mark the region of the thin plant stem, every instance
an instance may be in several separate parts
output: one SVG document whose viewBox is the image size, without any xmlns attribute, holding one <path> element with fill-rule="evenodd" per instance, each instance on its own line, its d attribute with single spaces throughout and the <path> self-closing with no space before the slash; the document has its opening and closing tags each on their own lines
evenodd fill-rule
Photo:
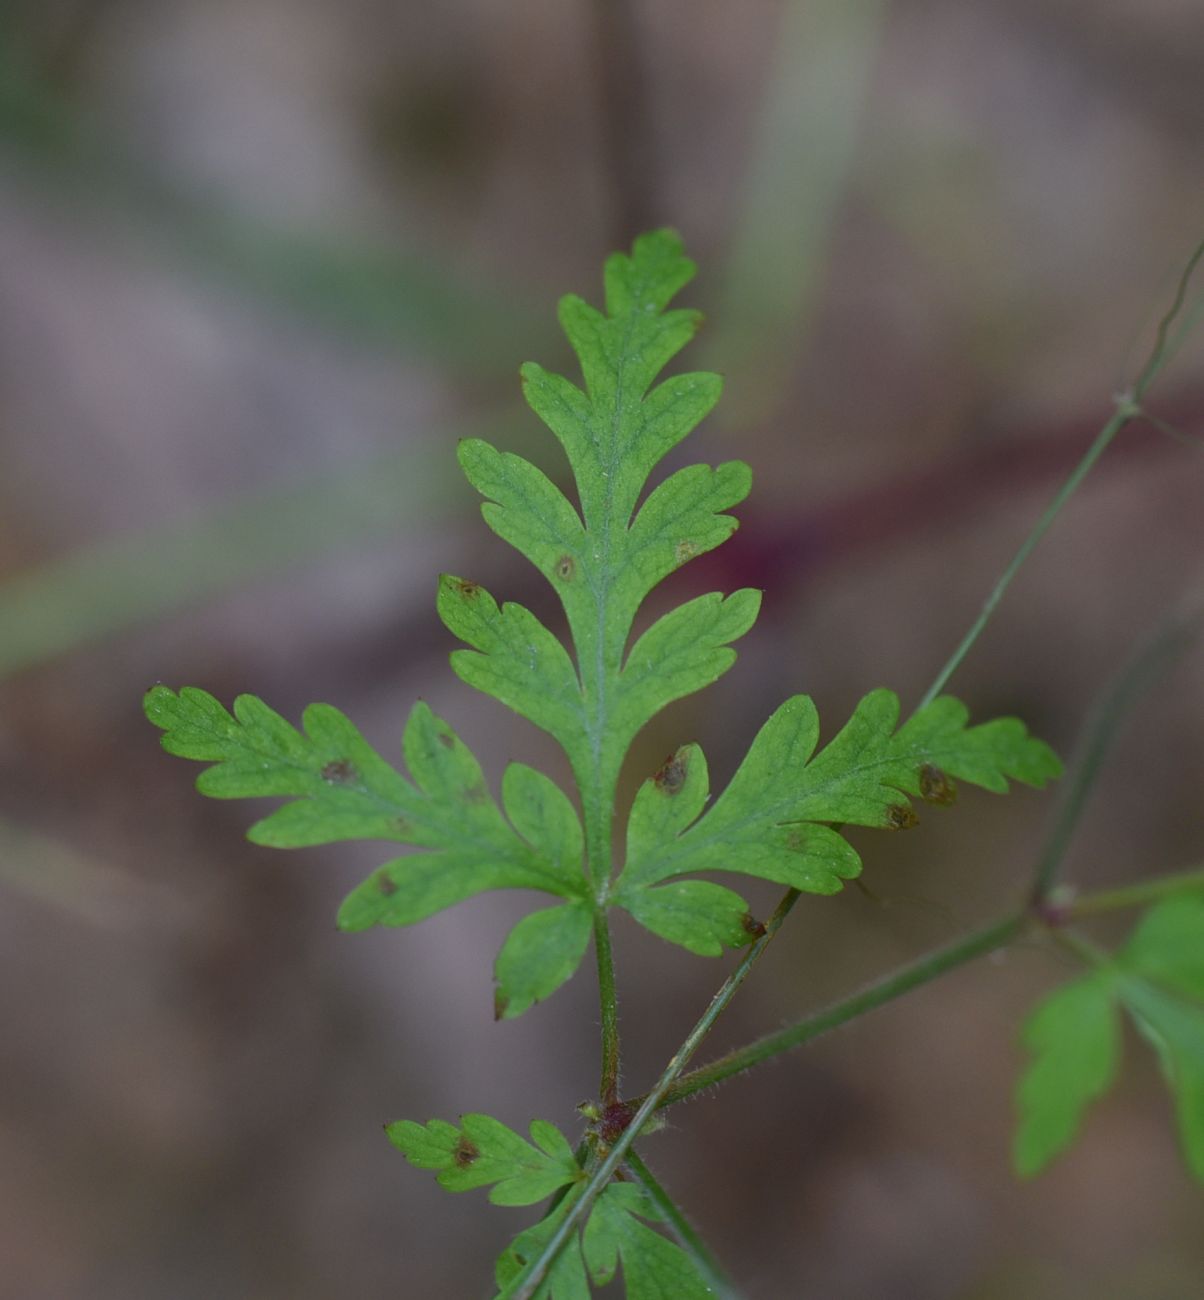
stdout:
<svg viewBox="0 0 1204 1300">
<path fill-rule="evenodd" d="M 986 627 L 1013 580 L 1075 491 L 1116 436 L 1139 412 L 1131 400 L 1120 403 L 1024 540 L 995 584 L 970 628 L 939 672 L 917 707 L 922 709 L 939 695 Z"/>
<path fill-rule="evenodd" d="M 691 1258 L 697 1270 L 714 1294 L 722 1300 L 738 1300 L 738 1293 L 701 1237 L 680 1208 L 663 1187 L 633 1147 L 628 1151 L 625 1163 L 627 1169 L 649 1194 L 677 1241 Z"/>
<path fill-rule="evenodd" d="M 666 1066 L 656 1084 L 643 1100 L 632 1119 L 591 1174 L 582 1192 L 543 1249 L 509 1284 L 499 1295 L 498 1300 L 531 1300 L 565 1243 L 580 1224 L 596 1198 L 623 1162 L 635 1139 L 658 1108 L 664 1096 L 692 1058 L 720 1015 L 726 1007 L 798 897 L 792 889 L 784 898 L 766 926 L 766 933 L 756 941 L 744 959 L 712 999 L 705 1011 Z"/>
<path fill-rule="evenodd" d="M 1161 676 L 1167 665 L 1193 641 L 1204 613 L 1204 604 L 1197 604 L 1193 609 L 1164 621 L 1130 658 L 1092 709 L 1052 831 L 1038 860 L 1031 894 L 1032 904 L 1039 908 L 1048 898 L 1055 885 L 1072 837 L 1078 826 L 1105 759 L 1123 723 L 1145 690 Z"/>
<path fill-rule="evenodd" d="M 609 1105 L 618 1099 L 620 1071 L 620 1045 L 617 1010 L 617 994 L 612 946 L 608 921 L 604 910 L 599 910 L 595 916 L 594 932 L 597 961 L 601 1024 L 601 1073 L 599 1094 L 604 1105 Z"/>
<path fill-rule="evenodd" d="M 1162 368 L 1169 362 L 1183 341 L 1182 336 L 1178 336 L 1173 340 L 1168 339 L 1170 327 L 1184 308 L 1189 284 L 1204 255 L 1204 240 L 1192 252 L 1181 273 L 1172 303 L 1158 324 L 1155 340 L 1148 359 L 1133 386 L 1133 394 L 1137 401 L 1141 399 Z"/>
<path fill-rule="evenodd" d="M 1174 353 L 1174 347 L 1168 347 L 1168 331 L 1184 305 L 1189 281 L 1204 256 L 1204 241 L 1194 249 L 1184 268 L 1171 306 L 1159 322 L 1153 348 L 1130 392 L 1118 397 L 1114 411 L 1026 537 L 990 593 L 975 621 L 926 692 L 918 707 L 922 708 L 936 698 L 960 665 L 985 628 L 1015 577 L 1063 508 L 1113 440 L 1132 421 L 1143 414 L 1139 403 Z"/>
<path fill-rule="evenodd" d="M 680 1078 L 660 1097 L 659 1108 L 670 1106 L 812 1040 L 894 1000 L 952 970 L 1009 942 L 1025 927 L 1028 913 L 1019 909 L 949 945 L 924 956 L 850 996 L 783 1029 L 758 1040 Z"/>
<path fill-rule="evenodd" d="M 1092 893 L 1074 900 L 1067 907 L 1067 915 L 1072 919 L 1142 906 L 1181 893 L 1204 892 L 1204 866 L 1186 871 L 1157 877 L 1114 889 Z"/>
</svg>

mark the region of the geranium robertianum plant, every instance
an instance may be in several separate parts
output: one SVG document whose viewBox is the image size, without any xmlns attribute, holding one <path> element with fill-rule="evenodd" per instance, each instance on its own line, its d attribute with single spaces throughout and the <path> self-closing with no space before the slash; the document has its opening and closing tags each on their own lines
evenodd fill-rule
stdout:
<svg viewBox="0 0 1204 1300">
<path fill-rule="evenodd" d="M 714 682 L 737 658 L 731 646 L 756 620 L 760 592 L 708 593 L 670 610 L 633 641 L 632 624 L 646 595 L 669 574 L 729 538 L 752 475 L 742 461 L 679 468 L 644 495 L 657 465 L 716 405 L 722 383 L 713 373 L 656 377 L 697 331 L 700 315 L 668 305 L 695 273 L 674 232 L 655 231 L 605 263 L 605 311 L 571 295 L 560 302 L 560 321 L 581 364 L 582 385 L 528 363 L 522 370 L 526 399 L 561 442 L 577 488 L 574 502 L 529 461 L 474 438 L 459 444 L 460 465 L 483 497 L 485 522 L 540 570 L 564 605 L 569 646 L 520 604 L 501 603 L 470 578 L 443 576 L 437 593 L 440 618 L 466 646 L 450 657 L 456 674 L 551 734 L 566 751 L 577 798 L 521 762 L 505 769 L 498 803 L 469 748 L 422 702 L 413 707 L 401 741 L 407 775 L 379 755 L 338 709 L 311 704 L 297 729 L 254 696 L 240 695 L 230 712 L 203 689 L 154 687 L 144 704 L 170 753 L 212 764 L 197 779 L 202 794 L 224 798 L 279 796 L 290 800 L 248 831 L 255 843 L 290 848 L 369 838 L 419 849 L 388 859 L 342 902 L 340 927 L 407 926 L 482 891 L 522 888 L 548 897 L 507 936 L 495 960 L 495 1011 L 502 1021 L 523 1014 L 574 975 L 593 942 L 601 1004 L 601 1079 L 579 1146 L 542 1119 L 530 1124 L 530 1141 L 488 1114 L 390 1124 L 388 1135 L 409 1160 L 455 1191 L 487 1186 L 498 1205 L 552 1204 L 501 1253 L 495 1273 L 502 1297 L 586 1297 L 621 1267 L 630 1300 L 734 1293 L 731 1285 L 633 1147 L 655 1111 L 813 1036 L 1013 937 L 1033 917 L 1073 943 L 1092 969 L 1040 1005 L 1024 1034 L 1035 1058 L 1021 1084 L 1016 1167 L 1034 1173 L 1073 1138 L 1083 1106 L 1109 1085 L 1117 1057 L 1117 1007 L 1124 1007 L 1159 1050 L 1176 1093 L 1190 1164 L 1204 1178 L 1204 899 L 1170 890 L 1114 958 L 1067 937 L 1049 902 L 1051 878 L 1030 905 L 861 993 L 825 1020 L 812 1017 L 688 1075 L 689 1058 L 800 895 L 832 895 L 862 869 L 844 826 L 898 830 L 916 823 L 916 803 L 951 805 L 960 781 L 1002 794 L 1013 779 L 1039 788 L 1062 772 L 1057 756 L 1013 717 L 969 725 L 966 706 L 939 691 L 970 642 L 964 643 L 919 708 L 902 722 L 896 694 L 873 689 L 826 744 L 810 697 L 790 696 L 763 725 L 730 783 L 712 799 L 705 755 L 686 743 L 642 783 L 624 827 L 615 823 L 616 784 L 633 738 L 665 706 Z M 610 928 L 619 912 L 689 953 L 711 957 L 742 947 L 747 953 L 653 1089 L 639 1099 L 620 1096 L 620 1053 Z M 719 874 L 757 877 L 787 887 L 782 903 L 763 921 Z"/>
</svg>

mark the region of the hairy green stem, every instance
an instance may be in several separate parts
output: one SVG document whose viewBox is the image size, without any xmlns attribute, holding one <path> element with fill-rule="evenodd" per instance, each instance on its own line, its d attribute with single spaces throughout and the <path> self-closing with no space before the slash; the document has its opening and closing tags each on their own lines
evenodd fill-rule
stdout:
<svg viewBox="0 0 1204 1300">
<path fill-rule="evenodd" d="M 617 1014 L 617 995 L 612 946 L 608 921 L 605 909 L 601 909 L 595 914 L 594 932 L 598 974 L 601 1027 L 601 1071 L 599 1094 L 604 1106 L 617 1101 L 620 1075 L 620 1044 Z"/>
<path fill-rule="evenodd" d="M 1027 923 L 1027 911 L 1019 910 L 903 967 L 845 999 L 679 1078 L 662 1096 L 658 1107 L 665 1108 L 831 1031 L 980 956 L 1001 947 L 1018 934 Z"/>
<path fill-rule="evenodd" d="M 1198 631 L 1204 605 L 1200 605 L 1164 622 L 1126 663 L 1092 709 L 1072 771 L 1071 779 L 1064 791 L 1059 813 L 1038 861 L 1031 894 L 1032 904 L 1038 908 L 1050 897 L 1071 841 L 1106 758 L 1123 722 L 1145 690 L 1156 681 L 1171 661 L 1189 645 Z"/>
<path fill-rule="evenodd" d="M 738 1300 L 738 1293 L 705 1243 L 678 1205 L 669 1195 L 634 1149 L 628 1151 L 625 1163 L 626 1168 L 643 1187 L 657 1206 L 677 1241 L 691 1258 L 696 1269 L 706 1282 L 712 1293 L 722 1300 Z"/>
<path fill-rule="evenodd" d="M 598 1195 L 624 1161 L 633 1142 L 660 1105 L 662 1099 L 685 1068 L 775 933 L 797 899 L 797 891 L 790 890 L 766 925 L 766 932 L 754 944 L 741 963 L 712 999 L 706 1010 L 666 1066 L 655 1086 L 643 1099 L 632 1119 L 591 1174 L 580 1196 L 539 1255 L 526 1266 L 499 1295 L 498 1300 L 530 1300 L 570 1236 L 579 1226 Z"/>
<path fill-rule="evenodd" d="M 1181 893 L 1204 892 L 1204 867 L 1157 877 L 1114 889 L 1092 893 L 1073 900 L 1067 907 L 1067 915 L 1073 919 L 1114 911 L 1139 907 Z"/>
</svg>

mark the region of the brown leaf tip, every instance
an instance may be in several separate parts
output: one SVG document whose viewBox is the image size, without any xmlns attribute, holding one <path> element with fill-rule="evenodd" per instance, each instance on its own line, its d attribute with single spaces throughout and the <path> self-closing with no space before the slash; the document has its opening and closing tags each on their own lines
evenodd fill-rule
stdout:
<svg viewBox="0 0 1204 1300">
<path fill-rule="evenodd" d="M 912 809 L 906 804 L 893 804 L 887 810 L 887 825 L 889 829 L 898 830 L 904 830 L 914 827 L 918 822 L 918 818 Z"/>
<path fill-rule="evenodd" d="M 753 939 L 758 939 L 764 936 L 766 932 L 766 927 L 763 923 L 758 921 L 752 916 L 750 912 L 745 912 L 741 920 L 742 929 Z"/>
<path fill-rule="evenodd" d="M 957 796 L 957 788 L 941 769 L 932 764 L 925 764 L 920 768 L 919 779 L 921 796 L 925 801 L 940 805 L 949 805 L 955 803 Z"/>
<path fill-rule="evenodd" d="M 681 789 L 685 782 L 688 770 L 688 756 L 686 751 L 680 750 L 667 758 L 652 779 L 656 787 L 664 793 L 671 796 L 676 795 Z"/>
<path fill-rule="evenodd" d="M 496 989 L 494 996 L 494 1017 L 495 1021 L 499 1021 L 503 1019 L 508 1008 L 510 1000 L 508 996 L 503 993 L 501 989 Z"/>
</svg>

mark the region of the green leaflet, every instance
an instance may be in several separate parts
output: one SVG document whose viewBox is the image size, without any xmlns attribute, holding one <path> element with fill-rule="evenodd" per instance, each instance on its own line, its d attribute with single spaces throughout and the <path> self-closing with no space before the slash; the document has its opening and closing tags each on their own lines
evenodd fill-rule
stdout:
<svg viewBox="0 0 1204 1300">
<path fill-rule="evenodd" d="M 185 686 L 178 694 L 160 685 L 149 692 L 143 704 L 148 718 L 163 730 L 162 745 L 172 754 L 214 764 L 197 778 L 200 792 L 219 798 L 286 796 L 294 800 L 252 826 L 248 834 L 254 842 L 275 847 L 295 847 L 358 839 L 385 839 L 415 845 L 428 851 L 388 861 L 347 897 L 338 915 L 341 928 L 355 931 L 374 924 L 408 925 L 484 890 L 510 888 L 534 889 L 572 900 L 585 896 L 581 833 L 576 815 L 564 794 L 543 775 L 516 763 L 508 769 L 502 788 L 509 825 L 489 793 L 477 761 L 450 728 L 423 703 L 415 704 L 403 735 L 403 750 L 414 784 L 383 760 L 344 715 L 328 705 L 311 705 L 304 712 L 302 733 L 254 696 L 239 696 L 231 714 L 209 693 Z"/>
<path fill-rule="evenodd" d="M 1180 1136 L 1187 1164 L 1196 1178 L 1204 1184 L 1204 894 L 1187 894 L 1168 898 L 1148 911 L 1116 959 L 1124 977 L 1118 985 L 1119 996 L 1145 1038 L 1155 1047 L 1176 1104 Z"/>
<path fill-rule="evenodd" d="M 1072 981 L 1044 999 L 1025 1023 L 1024 1042 L 1034 1058 L 1020 1080 L 1017 1097 L 1020 1118 L 1014 1145 L 1014 1164 L 1025 1177 L 1037 1173 L 1074 1139 L 1086 1104 L 1105 1093 L 1114 1081 L 1119 1055 L 1119 1010 L 1122 1006 L 1159 1055 L 1168 1084 L 1174 1094 L 1184 1155 L 1195 1177 L 1204 1183 L 1204 897 L 1187 894 L 1169 898 L 1150 909 L 1113 960 L 1085 977 Z"/>
<path fill-rule="evenodd" d="M 1087 1104 L 1106 1093 L 1114 1081 L 1120 1054 L 1120 1023 L 1115 1005 L 1111 973 L 1094 973 L 1063 986 L 1041 1002 L 1025 1024 L 1022 1041 L 1035 1058 L 1019 1084 L 1017 1098 L 1019 1121 L 1013 1144 L 1013 1162 L 1020 1176 L 1033 1176 L 1075 1139 Z"/>
<path fill-rule="evenodd" d="M 590 1283 L 602 1287 L 613 1279 L 621 1260 L 626 1300 L 702 1300 L 715 1294 L 698 1273 L 687 1253 L 643 1220 L 661 1221 L 660 1212 L 646 1192 L 634 1183 L 612 1183 L 603 1190 L 591 1210 L 583 1232 L 567 1244 L 550 1273 L 549 1280 L 535 1293 L 540 1300 L 590 1300 Z M 575 1197 L 572 1190 L 551 1215 L 516 1237 L 499 1257 L 495 1278 L 503 1291 L 550 1238 Z"/>
<path fill-rule="evenodd" d="M 635 240 L 631 255 L 614 254 L 605 266 L 605 313 L 570 295 L 560 303 L 560 321 L 580 361 L 584 389 L 531 363 L 522 369 L 526 399 L 558 438 L 569 460 L 577 491 L 579 509 L 537 468 L 478 439 L 460 444 L 460 461 L 469 479 L 487 499 L 482 512 L 490 526 L 531 560 L 556 590 L 565 610 L 575 653 L 575 668 L 556 638 L 522 607 L 497 604 L 474 584 L 444 578 L 438 608 L 448 627 L 474 649 L 453 654 L 452 665 L 464 680 L 500 699 L 557 738 L 568 754 L 582 798 L 593 881 L 601 889 L 610 873 L 609 839 L 615 782 L 632 737 L 666 704 L 713 682 L 735 661 L 729 645 L 752 626 L 760 600 L 756 591 L 704 595 L 666 614 L 628 650 L 632 622 L 644 597 L 666 575 L 725 540 L 737 525 L 725 512 L 748 493 L 751 473 L 743 463 L 687 467 L 669 476 L 635 509 L 655 465 L 713 408 L 722 386 L 715 374 L 679 374 L 652 388 L 656 375 L 695 333 L 698 313 L 667 309 L 670 300 L 695 274 L 676 234 L 662 230 Z"/>
<path fill-rule="evenodd" d="M 515 1206 L 532 1205 L 564 1187 L 580 1181 L 585 1177 L 568 1142 L 556 1127 L 545 1121 L 534 1120 L 529 1127 L 533 1145 L 496 1119 L 484 1114 L 463 1115 L 459 1127 L 438 1119 L 424 1125 L 407 1120 L 386 1125 L 386 1134 L 412 1165 L 438 1170 L 437 1181 L 449 1191 L 460 1192 L 494 1184 L 488 1198 L 495 1204 Z"/>
<path fill-rule="evenodd" d="M 546 998 L 573 975 L 581 961 L 592 933 L 593 911 L 585 902 L 574 902 L 532 913 L 517 924 L 502 947 L 495 964 L 495 1015 L 497 1019 L 513 1019 L 537 1002 Z"/>
<path fill-rule="evenodd" d="M 697 951 L 715 951 L 720 927 L 693 934 L 701 946 L 666 931 L 649 921 L 648 887 L 687 873 L 722 870 L 762 877 L 809 893 L 832 894 L 861 870 L 857 854 L 830 823 L 897 829 L 915 824 L 910 796 L 945 805 L 956 798 L 955 777 L 1003 793 L 1010 778 L 1038 786 L 1061 773 L 1061 765 L 1047 745 L 1031 737 L 1017 719 L 1001 719 L 968 728 L 966 708 L 952 697 L 940 697 L 896 730 L 900 704 L 893 692 L 878 689 L 862 699 L 846 727 L 818 754 L 819 720 L 811 699 L 800 695 L 786 701 L 762 728 L 729 786 L 704 814 L 709 787 L 705 758 L 695 744 L 681 748 L 638 792 L 628 824 L 626 865 L 612 899 L 656 932 Z M 733 924 L 737 895 L 728 901 L 728 944 L 747 942 L 752 932 L 738 933 Z"/>
</svg>

